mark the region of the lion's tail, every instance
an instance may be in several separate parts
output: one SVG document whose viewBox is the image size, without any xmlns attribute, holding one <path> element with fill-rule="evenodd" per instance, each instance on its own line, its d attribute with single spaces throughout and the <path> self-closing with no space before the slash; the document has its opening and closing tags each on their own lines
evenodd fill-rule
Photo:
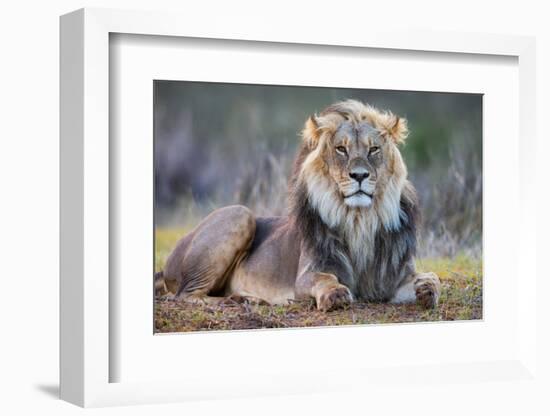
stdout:
<svg viewBox="0 0 550 416">
<path fill-rule="evenodd" d="M 163 290 L 166 291 L 166 287 L 163 270 L 160 271 L 155 273 L 154 276 L 155 292 Z"/>
</svg>

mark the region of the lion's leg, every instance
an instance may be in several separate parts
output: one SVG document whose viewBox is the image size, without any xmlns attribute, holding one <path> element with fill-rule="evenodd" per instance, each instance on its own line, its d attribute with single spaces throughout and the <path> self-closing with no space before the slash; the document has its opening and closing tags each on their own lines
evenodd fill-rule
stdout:
<svg viewBox="0 0 550 416">
<path fill-rule="evenodd" d="M 426 309 L 433 308 L 438 304 L 441 288 L 440 280 L 436 274 L 431 272 L 426 273 L 415 273 L 410 275 L 401 285 L 397 290 L 390 302 L 393 303 L 408 303 L 417 302 Z"/>
<path fill-rule="evenodd" d="M 192 233 L 192 239 L 185 247 L 185 251 L 179 255 L 173 255 L 167 264 L 166 270 L 170 270 L 170 274 L 177 276 L 179 284 L 175 299 L 196 301 L 202 298 L 207 303 L 213 303 L 217 301 L 209 296 L 212 292 L 222 291 L 228 276 L 237 264 L 246 254 L 253 240 L 255 231 L 255 218 L 250 210 L 242 206 L 232 206 L 217 210 L 204 219 Z"/>
<path fill-rule="evenodd" d="M 340 283 L 334 274 L 318 272 L 308 272 L 300 274 L 296 281 L 295 290 L 297 298 L 304 298 L 313 297 L 316 301 L 317 309 L 324 311 L 329 311 L 349 304 L 354 300 L 348 287 Z"/>
</svg>

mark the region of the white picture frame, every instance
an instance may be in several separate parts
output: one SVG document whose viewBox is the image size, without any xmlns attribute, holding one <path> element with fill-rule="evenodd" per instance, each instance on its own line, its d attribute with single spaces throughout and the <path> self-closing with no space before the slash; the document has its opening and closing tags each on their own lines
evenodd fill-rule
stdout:
<svg viewBox="0 0 550 416">
<path fill-rule="evenodd" d="M 535 253 L 536 203 L 534 184 L 529 180 L 528 169 L 535 165 L 534 143 L 535 139 L 535 43 L 533 38 L 502 35 L 361 29 L 345 26 L 328 34 L 319 27 L 304 28 L 291 26 L 282 31 L 277 24 L 243 22 L 237 32 L 231 23 L 220 18 L 208 24 L 176 14 L 98 9 L 83 9 L 61 17 L 61 289 L 60 390 L 61 398 L 81 406 L 100 406 L 278 394 L 291 394 L 358 389 L 367 385 L 373 391 L 397 378 L 405 385 L 428 385 L 434 382 L 471 382 L 493 394 L 484 381 L 537 382 L 535 289 L 537 277 Z M 513 317 L 520 323 L 512 337 L 518 343 L 494 360 L 482 359 L 458 362 L 440 360 L 436 363 L 419 362 L 404 368 L 384 366 L 352 369 L 333 367 L 319 373 L 298 372 L 289 378 L 287 374 L 259 370 L 253 380 L 243 377 L 230 384 L 201 375 L 137 382 L 113 381 L 111 368 L 119 358 L 111 347 L 110 312 L 115 309 L 109 278 L 112 266 L 109 249 L 110 241 L 110 173 L 113 169 L 109 146 L 110 128 L 110 73 L 109 58 L 111 34 L 121 34 L 271 43 L 308 45 L 330 45 L 335 48 L 362 48 L 432 52 L 440 54 L 467 54 L 474 61 L 478 55 L 508 56 L 517 59 L 519 92 L 517 140 L 523 144 L 518 147 L 518 212 L 523 214 L 517 228 L 517 263 L 522 269 L 522 287 L 518 291 Z M 412 332 L 412 327 L 400 326 L 396 332 Z M 270 338 L 282 337 L 282 332 L 271 332 Z M 309 331 L 310 337 L 322 337 L 322 333 Z M 361 327 L 347 331 L 363 331 Z"/>
</svg>

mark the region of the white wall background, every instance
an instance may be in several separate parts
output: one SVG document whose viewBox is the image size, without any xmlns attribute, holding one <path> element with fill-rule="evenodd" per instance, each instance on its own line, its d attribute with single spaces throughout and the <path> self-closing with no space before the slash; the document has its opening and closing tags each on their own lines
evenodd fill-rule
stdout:
<svg viewBox="0 0 550 416">
<path fill-rule="evenodd" d="M 0 11 L 0 57 L 0 175 L 2 195 L 0 210 L 2 294 L 0 304 L 2 331 L 0 347 L 0 412 L 5 415 L 34 413 L 73 414 L 83 410 L 56 399 L 58 386 L 58 80 L 59 59 L 58 16 L 83 6 L 187 11 L 204 16 L 205 25 L 211 13 L 249 15 L 253 18 L 279 20 L 284 31 L 285 21 L 303 19 L 304 25 L 323 24 L 330 30 L 330 18 L 344 19 L 354 25 L 368 25 L 371 20 L 398 22 L 405 26 L 449 30 L 516 34 L 537 36 L 539 174 L 548 179 L 543 158 L 550 150 L 549 139 L 543 128 L 550 110 L 550 29 L 544 1 L 409 1 L 405 0 L 337 2 L 312 1 L 272 2 L 135 0 L 86 1 L 51 0 L 47 1 L 13 0 L 2 4 Z M 382 411 L 370 409 L 364 398 L 339 393 L 327 396 L 259 399 L 93 410 L 101 414 L 147 414 L 161 411 L 191 414 L 294 414 L 300 412 L 323 414 L 365 414 Z M 457 400 L 442 408 L 432 408 L 437 390 L 420 395 L 415 403 L 392 399 L 387 408 L 392 413 L 410 413 L 411 406 L 421 408 L 425 414 L 479 414 L 486 411 L 495 414 L 534 414 L 548 412 L 548 403 L 544 409 L 522 395 L 513 394 L 503 385 L 502 400 L 487 402 L 475 389 L 457 388 Z M 539 233 L 539 252 L 545 255 L 548 245 L 542 236 L 548 231 L 548 220 L 542 217 Z M 547 325 L 549 306 L 540 304 L 540 311 Z M 547 333 L 540 332 L 546 351 L 550 350 Z M 540 201 L 540 217 L 549 199 L 545 194 Z M 541 361 L 549 375 L 547 354 L 541 354 Z M 544 267 L 544 256 L 540 255 L 539 267 Z M 549 285 L 545 283 L 539 290 L 549 290 Z"/>
</svg>

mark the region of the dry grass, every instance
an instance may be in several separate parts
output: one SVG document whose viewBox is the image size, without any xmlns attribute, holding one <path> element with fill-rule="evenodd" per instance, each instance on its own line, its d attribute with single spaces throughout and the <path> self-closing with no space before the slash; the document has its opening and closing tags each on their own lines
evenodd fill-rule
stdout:
<svg viewBox="0 0 550 416">
<path fill-rule="evenodd" d="M 274 328 L 307 327 L 408 322 L 469 320 L 482 318 L 482 261 L 465 255 L 459 255 L 452 258 L 444 257 L 432 259 L 421 259 L 416 262 L 419 271 L 433 271 L 439 275 L 442 281 L 442 291 L 439 308 L 427 311 L 416 305 L 398 305 L 357 303 L 345 309 L 325 313 L 317 311 L 313 302 L 295 302 L 285 306 L 273 306 L 231 303 L 223 306 L 200 305 L 157 300 L 155 306 L 155 326 L 157 332 L 183 332 L 209 330 L 226 330 Z M 156 233 L 156 269 L 160 270 L 175 243 L 183 234 L 185 229 L 159 229 Z"/>
</svg>

